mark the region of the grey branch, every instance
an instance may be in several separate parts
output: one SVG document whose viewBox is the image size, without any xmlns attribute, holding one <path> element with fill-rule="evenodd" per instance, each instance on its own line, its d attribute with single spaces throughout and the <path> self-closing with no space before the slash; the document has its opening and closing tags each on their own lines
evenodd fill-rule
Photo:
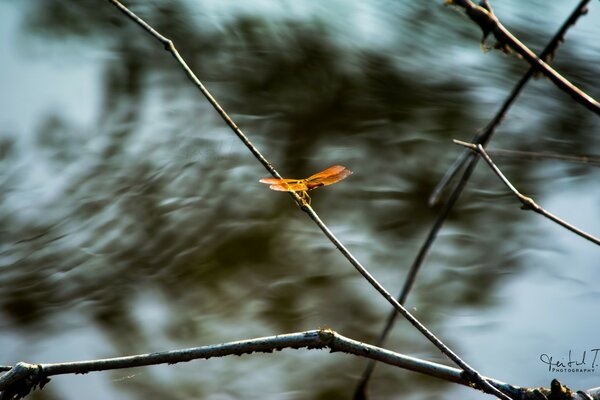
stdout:
<svg viewBox="0 0 600 400">
<path fill-rule="evenodd" d="M 73 362 L 40 364 L 18 363 L 6 373 L 0 377 L 0 390 L 4 390 L 10 385 L 21 379 L 32 374 L 39 374 L 47 377 L 51 376 L 69 374 L 81 374 L 85 373 L 163 364 L 172 364 L 201 359 L 207 359 L 232 355 L 240 355 L 260 352 L 265 353 L 287 349 L 298 349 L 302 348 L 317 349 L 329 348 L 333 352 L 343 352 L 377 360 L 391 365 L 469 386 L 470 382 L 464 379 L 462 370 L 407 356 L 347 338 L 332 330 L 324 329 L 265 337 L 191 348 L 121 357 Z M 516 387 L 488 378 L 495 386 L 510 393 L 515 393 Z"/>
<path fill-rule="evenodd" d="M 511 106 L 520 94 L 522 90 L 536 71 L 536 67 L 532 65 L 518 82 L 490 122 L 479 132 L 474 136 L 471 142 L 476 143 L 482 143 L 485 147 L 495 133 L 496 129 L 501 123 Z M 558 46 L 565 38 L 566 33 L 586 11 L 589 0 L 581 0 L 542 51 L 539 56 L 540 59 L 547 60 L 556 50 Z M 429 205 L 436 205 L 442 193 L 448 185 L 469 160 L 471 153 L 466 150 L 455 161 L 436 186 L 432 192 L 429 199 Z"/>
<path fill-rule="evenodd" d="M 477 144 L 469 143 L 457 140 L 454 140 L 454 143 L 461 145 L 481 155 L 483 158 L 493 171 L 518 199 L 522 204 L 522 209 L 527 210 L 531 210 L 542 215 L 560 225 L 580 236 L 600 246 L 600 239 L 597 238 L 570 224 L 544 209 L 540 206 L 531 198 L 520 193 L 495 164 L 481 144 Z"/>
<path fill-rule="evenodd" d="M 459 366 L 474 385 L 482 390 L 505 400 L 511 399 L 489 383 L 474 369 L 463 360 L 423 325 L 398 302 L 360 263 L 343 245 L 309 205 L 303 203 L 299 195 L 295 192 L 289 192 L 301 207 L 319 227 L 335 246 L 345 257 L 389 303 L 437 347 L 444 354 Z M 172 41 L 158 32 L 147 23 L 117 0 L 108 0 L 129 18 L 145 30 L 161 43 L 167 51 L 171 53 L 183 69 L 187 75 L 238 137 L 269 172 L 276 178 L 282 178 L 272 165 L 259 151 L 233 121 L 216 100 L 204 86 L 180 55 Z"/>
<path fill-rule="evenodd" d="M 552 81 L 555 85 L 568 94 L 576 101 L 600 116 L 600 103 L 577 87 L 561 75 L 540 58 L 538 57 L 503 26 L 496 17 L 486 0 L 485 7 L 474 4 L 471 0 L 451 0 L 449 3 L 462 7 L 469 18 L 480 26 L 485 36 L 492 33 L 501 45 L 506 45 L 523 57 L 528 62 Z"/>
<path fill-rule="evenodd" d="M 28 380 L 28 384 L 35 386 L 40 379 L 46 382 L 50 376 L 69 374 L 81 374 L 93 372 L 132 368 L 153 365 L 168 364 L 233 355 L 239 356 L 256 352 L 265 353 L 287 349 L 328 349 L 332 352 L 342 352 L 379 361 L 387 364 L 467 386 L 472 387 L 471 381 L 465 377 L 464 372 L 458 369 L 408 356 L 357 341 L 343 336 L 332 330 L 324 329 L 265 337 L 191 348 L 121 357 L 73 362 L 34 364 L 19 362 L 0 378 L 0 391 L 5 393 L 21 381 Z M 494 387 L 514 398 L 534 398 L 526 396 L 536 390 L 545 395 L 552 390 L 543 388 L 533 390 L 515 386 L 490 378 L 484 378 Z M 599 399 L 596 388 L 573 395 L 572 399 Z"/>
</svg>

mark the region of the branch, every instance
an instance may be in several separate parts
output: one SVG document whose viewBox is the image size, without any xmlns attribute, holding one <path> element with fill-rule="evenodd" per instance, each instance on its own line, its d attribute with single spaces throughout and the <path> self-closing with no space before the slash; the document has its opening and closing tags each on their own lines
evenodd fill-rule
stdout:
<svg viewBox="0 0 600 400">
<path fill-rule="evenodd" d="M 457 140 L 452 140 L 457 144 L 466 147 L 476 153 L 480 154 L 494 172 L 500 179 L 513 193 L 519 200 L 522 204 L 522 209 L 527 210 L 531 210 L 546 217 L 547 218 L 569 230 L 582 237 L 600 246 L 600 239 L 597 238 L 585 232 L 561 219 L 538 205 L 532 198 L 525 196 L 518 191 L 504 175 L 491 159 L 481 144 L 475 144 L 464 142 Z"/>
<path fill-rule="evenodd" d="M 429 231 L 425 240 L 412 264 L 404 284 L 398 297 L 399 302 L 404 304 L 413 285 L 424 261 L 440 230 L 463 191 L 478 162 L 478 157 L 474 157 L 470 151 L 464 151 L 448 170 L 436 187 L 429 198 L 429 204 L 434 206 L 438 202 L 442 192 L 464 166 L 468 163 L 460 179 L 452 191 Z M 534 75 L 536 68 L 532 65 L 515 86 L 493 118 L 482 131 L 477 133 L 473 138 L 473 142 L 487 144 L 504 118 L 510 108 L 530 78 Z M 547 59 L 564 39 L 566 33 L 586 11 L 586 7 L 590 0 L 582 0 L 575 8 L 540 54 L 540 58 Z M 375 361 L 370 361 L 365 368 L 354 394 L 355 400 L 360 400 L 365 398 L 368 383 L 376 365 Z M 376 343 L 377 345 L 382 346 L 393 327 L 396 319 L 396 314 L 393 309 L 388 316 L 386 323 Z"/>
<path fill-rule="evenodd" d="M 430 205 L 435 205 L 447 185 L 465 165 L 471 159 L 459 182 L 453 190 L 431 228 L 425 240 L 412 264 L 402 289 L 398 297 L 399 303 L 404 304 L 413 286 L 419 271 L 437 235 L 461 194 L 478 161 L 478 157 L 473 157 L 471 152 L 465 151 L 452 165 L 432 193 L 429 200 Z M 504 118 L 507 112 L 535 71 L 533 65 L 519 81 L 494 117 L 482 132 L 477 133 L 473 139 L 474 142 L 487 144 Z M 587 4 L 590 0 L 582 0 L 557 31 L 539 56 L 544 59 L 554 52 L 564 37 L 569 27 L 574 25 L 580 16 L 584 14 Z M 365 368 L 354 395 L 356 400 L 365 399 L 367 386 L 377 363 L 370 361 Z M 377 345 L 382 346 L 394 325 L 396 318 L 396 313 L 393 309 L 388 316 L 386 323 L 377 341 Z"/>
<path fill-rule="evenodd" d="M 184 349 L 112 358 L 73 362 L 38 364 L 18 363 L 5 374 L 0 377 L 0 391 L 7 392 L 17 384 L 24 380 L 28 380 L 29 384 L 42 380 L 48 381 L 49 376 L 69 374 L 80 374 L 153 365 L 168 364 L 233 355 L 239 356 L 256 352 L 270 353 L 288 348 L 295 349 L 305 348 L 312 349 L 321 349 L 328 348 L 333 352 L 342 352 L 376 360 L 387 364 L 467 386 L 471 386 L 470 380 L 466 379 L 462 370 L 404 355 L 350 339 L 328 329 L 310 331 L 266 337 Z M 485 379 L 497 388 L 515 397 L 525 390 L 490 378 Z"/>
<path fill-rule="evenodd" d="M 576 101 L 594 113 L 600 116 L 600 103 L 574 85 L 537 56 L 506 29 L 499 21 L 491 9 L 489 2 L 485 1 L 483 6 L 476 5 L 470 0 L 448 0 L 448 3 L 456 5 L 464 8 L 467 15 L 470 19 L 479 25 L 484 34 L 484 39 L 491 32 L 501 45 L 506 45 L 518 53 L 534 67 L 545 75 L 557 86 L 562 90 L 567 93 Z"/>
<path fill-rule="evenodd" d="M 322 221 L 310 205 L 304 204 L 297 192 L 288 192 L 319 227 L 335 246 L 369 283 L 401 314 L 443 353 L 464 371 L 464 375 L 469 379 L 472 384 L 487 393 L 492 394 L 504 400 L 511 399 L 494 387 L 431 332 L 392 296 L 343 245 Z M 272 165 L 259 151 L 244 134 L 199 80 L 178 52 L 172 40 L 162 35 L 117 0 L 108 0 L 129 18 L 145 30 L 156 39 L 161 42 L 167 51 L 171 53 L 184 70 L 187 75 L 238 137 L 269 172 L 276 178 L 282 178 Z"/>
<path fill-rule="evenodd" d="M 508 97 L 492 119 L 482 131 L 477 133 L 470 142 L 486 145 L 494 134 L 496 129 L 501 123 L 510 108 L 519 95 L 522 90 L 537 70 L 532 65 L 515 86 Z M 587 10 L 587 5 L 590 0 L 582 0 L 575 8 L 546 46 L 540 54 L 539 58 L 544 60 L 550 57 L 556 50 L 558 46 L 564 39 L 566 33 Z M 460 169 L 462 169 L 472 153 L 467 150 L 465 150 L 449 169 L 437 185 L 430 196 L 429 203 L 431 206 L 437 204 L 442 193 L 456 175 Z"/>
<path fill-rule="evenodd" d="M 478 158 L 473 157 L 457 186 L 455 187 L 429 231 L 427 236 L 412 264 L 401 291 L 398 297 L 399 301 L 404 304 L 420 270 L 438 233 L 457 201 L 470 176 L 475 168 Z M 355 391 L 354 399 L 359 400 L 364 399 L 366 395 L 366 388 L 376 365 L 372 360 L 366 367 L 359 383 Z M 376 344 L 382 346 L 391 331 L 396 320 L 396 314 L 393 309 L 388 316 L 385 326 Z"/>
<path fill-rule="evenodd" d="M 81 374 L 85 373 L 163 364 L 172 364 L 200 359 L 207 359 L 232 355 L 250 354 L 256 352 L 270 353 L 274 351 L 280 351 L 287 348 L 296 349 L 304 348 L 317 349 L 329 348 L 332 352 L 339 351 L 369 358 L 374 358 L 391 365 L 423 373 L 443 379 L 468 385 L 470 383 L 461 378 L 461 370 L 406 356 L 347 338 L 329 329 L 324 329 L 296 333 L 265 337 L 185 349 L 95 360 L 60 363 L 36 364 L 18 363 L 0 378 L 0 390 L 4 390 L 12 384 L 30 374 L 35 370 L 45 376 L 69 374 Z"/>
</svg>

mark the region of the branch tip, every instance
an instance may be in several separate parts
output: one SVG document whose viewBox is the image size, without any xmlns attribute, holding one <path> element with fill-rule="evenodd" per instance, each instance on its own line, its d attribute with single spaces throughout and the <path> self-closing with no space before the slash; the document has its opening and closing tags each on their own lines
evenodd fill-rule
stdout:
<svg viewBox="0 0 600 400">
<path fill-rule="evenodd" d="M 461 141 L 462 140 L 453 139 L 453 143 L 459 145 L 463 146 L 470 149 L 474 151 L 478 151 L 478 149 L 475 144 L 467 142 Z"/>
</svg>

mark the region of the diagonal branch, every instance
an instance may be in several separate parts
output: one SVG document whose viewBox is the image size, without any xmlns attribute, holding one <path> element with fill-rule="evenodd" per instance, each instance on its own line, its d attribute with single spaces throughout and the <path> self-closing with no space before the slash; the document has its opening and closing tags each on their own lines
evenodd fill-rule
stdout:
<svg viewBox="0 0 600 400">
<path fill-rule="evenodd" d="M 467 167 L 458 185 L 454 189 L 438 215 L 416 257 L 415 257 L 398 298 L 402 305 L 405 303 L 409 293 L 413 286 L 419 271 L 424 262 L 427 255 L 440 230 L 453 208 L 467 183 L 469 177 L 475 169 L 478 158 L 474 157 Z M 354 400 L 360 400 L 366 398 L 366 388 L 374 370 L 376 365 L 375 361 L 370 361 L 363 372 L 361 379 L 355 391 Z M 397 315 L 393 309 L 389 314 L 384 327 L 377 341 L 377 345 L 382 346 L 385 342 L 394 325 Z"/>
<path fill-rule="evenodd" d="M 464 146 L 476 153 L 480 154 L 493 171 L 518 199 L 522 204 L 522 209 L 526 210 L 530 210 L 542 215 L 580 236 L 600 246 L 600 239 L 597 238 L 570 224 L 544 209 L 540 206 L 531 198 L 520 193 L 504 175 L 489 156 L 481 144 L 474 144 L 456 140 L 452 140 L 457 144 Z"/>
<path fill-rule="evenodd" d="M 514 36 L 499 21 L 489 6 L 489 2 L 485 1 L 483 6 L 476 5 L 470 0 L 449 0 L 448 3 L 463 7 L 466 13 L 469 18 L 479 25 L 484 33 L 484 39 L 489 33 L 493 34 L 500 44 L 508 46 L 519 54 L 537 70 L 541 72 L 546 76 L 557 86 L 562 90 L 567 93 L 576 101 L 594 113 L 600 116 L 600 105 L 597 101 L 577 87 L 561 75 L 535 54 Z"/>
<path fill-rule="evenodd" d="M 444 354 L 463 370 L 465 375 L 475 386 L 484 391 L 506 400 L 510 400 L 510 398 L 493 386 L 432 333 L 400 304 L 360 263 L 343 245 L 322 221 L 310 205 L 304 204 L 297 192 L 289 192 L 300 206 L 319 227 L 335 246 L 358 271 L 387 301 Z M 117 0 L 108 0 L 123 13 L 163 44 L 166 50 L 171 53 L 184 70 L 186 74 L 194 83 L 228 125 L 252 153 L 274 177 L 282 178 L 273 166 L 259 151 L 244 134 L 223 109 L 192 71 L 177 50 L 172 40 L 162 35 Z"/>
<path fill-rule="evenodd" d="M 437 235 L 461 194 L 476 166 L 479 159 L 466 149 L 462 155 L 458 158 L 438 185 L 430 197 L 430 204 L 435 204 L 444 188 L 461 169 L 468 163 L 459 181 L 452 191 L 431 228 L 425 240 L 412 264 L 404 284 L 398 298 L 399 303 L 404 304 L 415 281 L 418 273 Z M 533 65 L 517 84 L 496 114 L 484 130 L 476 135 L 473 141 L 480 143 L 487 144 L 505 116 L 511 106 L 535 71 Z M 582 0 L 562 25 L 542 52 L 539 58 L 545 58 L 554 52 L 563 38 L 570 26 L 574 25 L 578 18 L 583 14 L 589 0 Z M 366 398 L 366 388 L 376 365 L 375 361 L 370 361 L 365 368 L 360 381 L 355 391 L 355 400 Z M 396 313 L 393 309 L 388 316 L 386 323 L 376 343 L 379 347 L 383 345 L 396 320 Z"/>
<path fill-rule="evenodd" d="M 482 131 L 478 132 L 470 142 L 486 145 L 494 134 L 497 127 L 501 124 L 509 109 L 520 94 L 522 90 L 537 70 L 532 65 L 518 82 L 493 118 Z M 575 24 L 580 17 L 585 14 L 589 0 L 582 0 L 575 8 L 539 55 L 539 58 L 545 60 L 556 51 L 557 47 L 563 40 L 568 29 Z M 465 165 L 472 153 L 467 150 L 465 150 L 448 170 L 433 191 L 429 199 L 429 205 L 436 205 L 442 193 L 459 171 Z"/>
</svg>

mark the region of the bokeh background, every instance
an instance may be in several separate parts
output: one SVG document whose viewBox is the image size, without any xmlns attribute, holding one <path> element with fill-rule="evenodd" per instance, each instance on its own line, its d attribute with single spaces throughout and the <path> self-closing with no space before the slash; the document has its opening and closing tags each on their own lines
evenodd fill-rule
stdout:
<svg viewBox="0 0 600 400">
<path fill-rule="evenodd" d="M 388 304 L 362 279 L 288 197 L 257 182 L 267 174 L 210 107 L 162 46 L 105 1 L 0 1 L 0 331 L 1 364 L 79 360 L 164 350 L 327 327 L 364 342 L 375 342 L 389 309 Z M 451 143 L 452 138 L 467 140 L 488 121 L 528 66 L 520 59 L 497 52 L 482 52 L 479 29 L 460 12 L 437 1 L 238 1 L 222 0 L 127 1 L 127 5 L 176 43 L 184 58 L 242 129 L 286 177 L 304 177 L 334 164 L 347 165 L 355 174 L 339 184 L 313 192 L 313 205 L 336 234 L 388 289 L 396 294 L 439 209 L 427 207 L 428 194 L 461 149 Z M 600 302 L 598 248 L 537 215 L 524 210 L 482 163 L 435 243 L 406 305 L 470 364 L 488 376 L 522 386 L 547 386 L 554 377 L 578 390 L 600 385 L 600 368 L 593 373 L 550 373 L 538 358 L 543 352 L 560 359 L 599 347 L 597 309 Z M 287 351 L 89 375 L 57 377 L 32 399 L 349 399 L 366 360 L 322 351 Z M 600 154 L 599 119 L 542 78 L 531 82 L 500 129 L 490 148 L 582 155 Z M 512 156 L 496 160 L 515 185 L 551 211 L 595 235 L 600 235 L 600 176 L 597 166 Z M 589 13 L 572 28 L 553 62 L 557 69 L 596 99 L 600 98 L 600 3 L 592 2 Z M 497 15 L 513 33 L 538 53 L 577 2 L 493 1 Z M 481 393 L 394 368 L 379 365 L 369 389 L 373 399 L 485 398 Z M 450 363 L 404 321 L 399 321 L 387 345 L 395 351 L 436 361 Z"/>
</svg>

